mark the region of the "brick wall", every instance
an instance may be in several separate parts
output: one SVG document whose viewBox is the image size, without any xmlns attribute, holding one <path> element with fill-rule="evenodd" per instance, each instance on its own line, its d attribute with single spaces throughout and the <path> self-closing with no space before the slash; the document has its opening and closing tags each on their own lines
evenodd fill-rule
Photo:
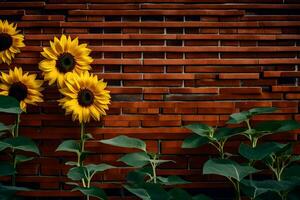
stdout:
<svg viewBox="0 0 300 200">
<path fill-rule="evenodd" d="M 26 46 L 17 57 L 14 64 L 21 66 L 28 71 L 40 73 L 37 66 L 41 59 L 40 52 L 43 46 L 48 46 L 53 37 L 64 33 L 73 37 L 78 36 L 81 42 L 86 42 L 93 51 L 93 72 L 107 81 L 112 95 L 112 102 L 108 116 L 103 119 L 101 123 L 90 123 L 88 129 L 97 139 L 108 138 L 121 134 L 146 139 L 150 150 L 163 153 L 167 158 L 177 161 L 162 166 L 159 174 L 170 175 L 179 175 L 196 183 L 186 186 L 192 191 L 210 191 L 218 196 L 215 191 L 216 187 L 223 190 L 230 188 L 218 177 L 213 180 L 201 175 L 201 166 L 208 156 L 215 153 L 210 147 L 192 150 L 184 150 L 180 148 L 181 142 L 189 133 L 182 125 L 198 122 L 214 125 L 222 125 L 231 113 L 257 106 L 276 106 L 281 110 L 272 116 L 259 116 L 255 120 L 274 119 L 300 119 L 298 112 L 298 101 L 300 97 L 298 82 L 300 75 L 298 70 L 300 43 L 300 3 L 296 0 L 70 0 L 24 1 L 2 0 L 0 4 L 1 13 L 0 17 L 18 23 L 18 27 L 25 35 Z M 28 200 L 37 197 L 45 197 L 40 199 L 77 198 L 80 194 L 62 190 L 68 188 L 63 182 L 67 180 L 65 176 L 67 169 L 64 162 L 73 158 L 71 154 L 54 152 L 56 148 L 63 139 L 79 138 L 78 125 L 65 116 L 55 100 L 60 96 L 56 87 L 48 87 L 44 92 L 46 102 L 37 107 L 29 107 L 27 114 L 22 116 L 21 134 L 29 136 L 38 141 L 42 156 L 22 166 L 16 182 L 38 190 L 22 193 Z M 127 170 L 123 169 L 114 169 L 96 177 L 97 184 L 117 199 L 124 195 L 118 182 L 123 180 Z M 94 141 L 87 144 L 89 150 L 96 152 L 87 160 L 95 162 L 105 162 L 121 166 L 116 160 L 123 153 L 123 149 L 106 146 Z M 270 138 L 276 140 L 297 140 L 297 134 L 287 134 Z M 227 150 L 236 148 L 237 140 L 228 144 Z M 1 120 L 7 122 L 12 118 L 1 116 Z M 3 64 L 0 69 L 7 70 L 7 66 Z"/>
</svg>

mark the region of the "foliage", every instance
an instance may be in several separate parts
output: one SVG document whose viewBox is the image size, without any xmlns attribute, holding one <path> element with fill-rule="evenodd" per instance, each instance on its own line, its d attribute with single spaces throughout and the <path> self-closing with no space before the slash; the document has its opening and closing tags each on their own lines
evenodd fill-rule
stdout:
<svg viewBox="0 0 300 200">
<path fill-rule="evenodd" d="M 39 150 L 37 146 L 34 141 L 27 137 L 19 135 L 19 130 L 20 116 L 22 112 L 20 108 L 20 104 L 15 98 L 8 96 L 0 96 L 0 111 L 8 114 L 12 114 L 16 115 L 16 120 L 15 124 L 7 125 L 0 123 L 0 152 L 6 152 L 9 156 L 10 160 L 6 161 L 0 162 L 0 176 L 11 176 L 11 185 L 4 185 L 0 182 L 0 199 L 10 199 L 14 196 L 17 191 L 24 190 L 29 190 L 29 189 L 21 187 L 16 186 L 16 182 L 17 166 L 21 163 L 34 159 L 34 157 L 28 155 L 27 153 L 39 155 Z M 26 151 L 26 155 L 23 155 Z"/>
<path fill-rule="evenodd" d="M 64 141 L 57 147 L 56 151 L 62 151 L 74 153 L 77 155 L 77 161 L 69 161 L 64 164 L 71 166 L 67 174 L 68 178 L 73 181 L 67 183 L 75 186 L 72 191 L 79 191 L 86 196 L 87 200 L 91 196 L 103 200 L 107 199 L 105 192 L 100 188 L 91 185 L 91 182 L 95 174 L 110 169 L 115 168 L 114 166 L 103 163 L 99 164 L 84 164 L 84 161 L 88 154 L 92 152 L 85 151 L 85 142 L 94 138 L 90 133 L 86 133 L 84 129 L 84 123 L 81 123 L 81 135 L 79 141 L 75 140 L 68 140 Z"/>
<path fill-rule="evenodd" d="M 136 196 L 144 200 L 159 200 L 163 199 L 170 200 L 184 199 L 191 200 L 195 200 L 199 199 L 204 200 L 210 200 L 210 198 L 204 195 L 192 196 L 182 189 L 175 188 L 168 191 L 162 186 L 170 186 L 186 184 L 190 183 L 177 176 L 171 176 L 165 177 L 157 175 L 157 170 L 158 166 L 164 163 L 171 162 L 175 162 L 171 160 L 160 159 L 160 154 L 152 152 L 147 151 L 147 147 L 146 143 L 142 140 L 135 138 L 133 138 L 126 136 L 121 135 L 110 139 L 102 140 L 99 142 L 106 144 L 121 147 L 136 149 L 138 152 L 128 153 L 121 157 L 118 161 L 120 161 L 135 169 L 127 174 L 127 184 L 123 186 L 130 192 Z"/>
<path fill-rule="evenodd" d="M 252 200 L 274 199 L 283 199 L 281 200 L 294 199 L 297 195 L 295 192 L 300 184 L 300 167 L 296 163 L 300 157 L 293 155 L 293 143 L 262 142 L 258 141 L 264 136 L 284 132 L 295 130 L 300 128 L 300 123 L 293 120 L 271 121 L 265 121 L 252 126 L 251 121 L 256 115 L 269 114 L 277 110 L 275 107 L 260 107 L 232 114 L 227 122 L 231 127 L 224 127 L 216 128 L 203 124 L 190 124 L 185 127 L 194 133 L 183 141 L 182 148 L 196 148 L 206 144 L 210 144 L 218 150 L 219 154 L 219 158 L 211 158 L 203 165 L 203 174 L 214 174 L 226 177 L 233 185 L 236 193 L 235 199 L 240 200 L 244 195 Z M 230 137 L 240 135 L 244 136 L 249 140 L 250 144 L 241 142 L 238 151 L 241 157 L 248 161 L 240 163 L 234 161 L 232 155 L 225 152 L 224 147 Z M 258 173 L 262 170 L 268 169 L 272 172 L 273 176 L 262 180 L 257 180 L 253 179 L 253 175 Z M 260 169 L 256 168 L 262 165 L 266 166 Z M 234 125 L 235 128 L 230 128 Z"/>
</svg>

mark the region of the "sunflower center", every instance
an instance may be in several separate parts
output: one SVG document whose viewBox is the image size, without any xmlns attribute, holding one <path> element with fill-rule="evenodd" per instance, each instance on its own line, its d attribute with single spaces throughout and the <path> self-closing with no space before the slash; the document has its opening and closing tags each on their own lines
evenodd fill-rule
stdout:
<svg viewBox="0 0 300 200">
<path fill-rule="evenodd" d="M 61 54 L 58 58 L 57 63 L 56 61 L 56 66 L 59 71 L 65 73 L 73 70 L 75 66 L 75 60 L 73 55 L 69 53 L 65 53 Z"/>
<path fill-rule="evenodd" d="M 11 96 L 15 98 L 19 101 L 20 101 L 24 100 L 27 96 L 28 89 L 27 88 L 24 84 L 20 82 L 15 82 L 17 83 L 14 83 L 10 86 L 9 91 L 9 96 Z"/>
<path fill-rule="evenodd" d="M 13 42 L 12 38 L 9 34 L 5 33 L 0 33 L 0 51 L 3 51 L 10 48 Z"/>
<path fill-rule="evenodd" d="M 77 99 L 78 97 L 78 102 L 81 106 L 86 107 L 91 105 L 92 103 L 93 105 L 94 99 L 94 94 L 88 89 L 83 89 L 79 91 L 78 95 Z"/>
</svg>

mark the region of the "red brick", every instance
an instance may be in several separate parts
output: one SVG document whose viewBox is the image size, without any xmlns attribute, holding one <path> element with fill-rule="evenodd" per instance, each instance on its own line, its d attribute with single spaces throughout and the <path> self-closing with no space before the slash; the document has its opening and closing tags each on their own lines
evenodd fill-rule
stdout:
<svg viewBox="0 0 300 200">
<path fill-rule="evenodd" d="M 239 88 L 236 87 L 232 88 L 220 88 L 220 94 L 224 93 L 225 94 L 261 94 L 262 92 L 262 88 L 258 87 L 253 88 L 247 87 Z"/>
<path fill-rule="evenodd" d="M 222 79 L 259 79 L 259 74 L 257 73 L 221 73 L 220 75 L 219 73 L 219 78 Z"/>
</svg>

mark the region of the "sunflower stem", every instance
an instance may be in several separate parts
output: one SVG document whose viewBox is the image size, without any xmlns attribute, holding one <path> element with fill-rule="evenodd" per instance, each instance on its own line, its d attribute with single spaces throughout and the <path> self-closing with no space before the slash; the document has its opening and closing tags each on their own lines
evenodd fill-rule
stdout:
<svg viewBox="0 0 300 200">
<path fill-rule="evenodd" d="M 20 118 L 20 114 L 17 114 L 15 125 L 13 133 L 13 138 L 14 138 L 18 137 L 19 133 L 19 128 Z M 12 161 L 14 169 L 16 170 L 17 166 L 16 157 L 16 153 L 14 149 L 12 149 Z M 13 174 L 12 177 L 12 185 L 15 186 L 16 184 L 16 174 Z"/>
<path fill-rule="evenodd" d="M 83 166 L 83 162 L 82 155 L 84 151 L 85 141 L 85 130 L 84 123 L 81 123 L 80 126 L 80 151 L 78 155 L 78 166 L 82 167 Z M 82 182 L 83 187 L 86 187 L 87 186 L 84 179 L 81 180 Z"/>
<path fill-rule="evenodd" d="M 20 114 L 17 114 L 16 122 L 15 133 L 15 137 L 18 137 L 19 133 L 19 128 L 20 118 Z"/>
<path fill-rule="evenodd" d="M 156 155 L 154 155 L 153 160 L 154 161 L 150 161 L 150 162 L 152 169 L 153 177 L 153 181 L 156 185 L 157 181 L 156 168 L 157 165 L 156 160 L 157 159 Z"/>
<path fill-rule="evenodd" d="M 79 161 L 79 166 L 82 166 L 83 165 L 83 161 L 81 157 L 83 152 L 84 152 L 85 139 L 84 137 L 85 133 L 84 128 L 84 123 L 79 124 L 81 125 L 80 138 L 80 148 L 81 148 L 79 156 L 80 156 Z"/>
</svg>

